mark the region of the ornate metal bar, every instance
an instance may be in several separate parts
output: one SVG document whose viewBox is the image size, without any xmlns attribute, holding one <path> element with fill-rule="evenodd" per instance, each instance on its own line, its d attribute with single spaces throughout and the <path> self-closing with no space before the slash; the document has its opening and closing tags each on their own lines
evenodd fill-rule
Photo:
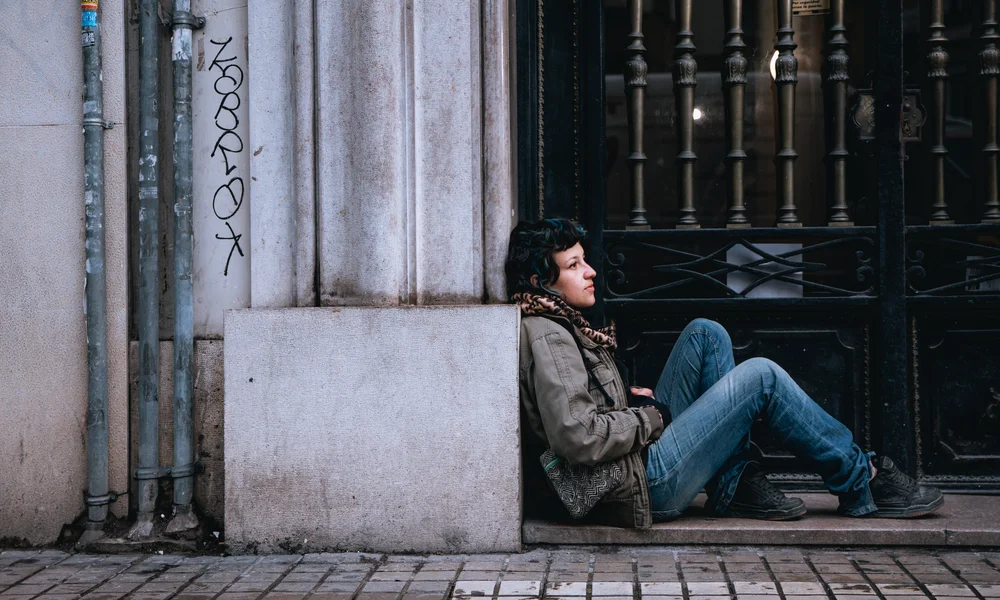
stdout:
<svg viewBox="0 0 1000 600">
<path fill-rule="evenodd" d="M 828 71 L 827 80 L 831 89 L 832 99 L 833 145 L 828 155 L 832 166 L 832 193 L 828 225 L 833 226 L 853 226 L 848 210 L 846 197 L 847 191 L 847 162 L 848 154 L 846 142 L 848 63 L 846 28 L 844 24 L 844 0 L 831 0 L 831 21 L 829 46 L 831 50 L 827 58 Z"/>
<path fill-rule="evenodd" d="M 678 228 L 699 228 L 694 203 L 694 167 L 697 157 L 693 150 L 694 102 L 695 87 L 697 82 L 697 64 L 693 56 L 696 49 L 693 43 L 693 33 L 691 29 L 692 0 L 679 0 L 677 4 L 678 18 L 678 42 L 675 48 L 675 60 L 673 78 L 676 112 L 677 110 L 677 135 L 679 150 L 676 159 L 678 166 L 678 195 L 681 202 Z"/>
<path fill-rule="evenodd" d="M 777 41 L 774 47 L 778 53 L 775 78 L 778 90 L 778 111 L 780 148 L 777 154 L 778 172 L 778 197 L 779 201 L 777 227 L 801 227 L 794 201 L 794 165 L 797 155 L 794 145 L 795 90 L 797 82 L 797 60 L 794 56 L 793 52 L 797 46 L 793 40 L 794 31 L 792 27 L 792 0 L 777 0 L 778 18 Z"/>
<path fill-rule="evenodd" d="M 930 217 L 930 224 L 954 224 L 948 213 L 948 209 L 945 199 L 945 164 L 948 151 L 944 144 L 945 92 L 949 56 L 943 45 L 948 41 L 943 34 L 943 0 L 931 0 L 931 18 L 929 43 L 930 47 L 927 57 L 928 67 L 927 78 L 933 82 L 934 108 L 931 115 L 932 125 L 933 144 L 929 151 L 933 162 L 933 192 L 932 213 Z"/>
<path fill-rule="evenodd" d="M 644 165 L 646 161 L 643 144 L 644 122 L 644 104 L 647 70 L 647 64 L 644 58 L 646 50 L 643 42 L 642 23 L 642 0 L 629 0 L 630 25 L 632 30 L 629 35 L 630 43 L 627 49 L 630 54 L 626 64 L 625 75 L 625 83 L 628 99 L 628 114 L 630 153 L 627 159 L 631 173 L 631 207 L 628 229 L 649 229 L 649 224 L 646 217 L 644 197 Z"/>
<path fill-rule="evenodd" d="M 1000 222 L 1000 199 L 998 199 L 998 151 L 997 136 L 998 74 L 1000 74 L 1000 54 L 997 47 L 997 41 L 1000 37 L 997 31 L 996 8 L 996 0 L 983 0 L 983 18 L 981 39 L 985 45 L 980 52 L 981 66 L 980 74 L 985 78 L 984 85 L 985 92 L 987 125 L 986 130 L 986 140 L 983 149 L 987 172 L 985 202 L 982 223 Z"/>
<path fill-rule="evenodd" d="M 743 40 L 742 19 L 743 0 L 727 0 L 725 17 L 727 26 L 725 48 L 728 55 L 725 60 L 724 82 L 727 88 L 726 103 L 726 111 L 728 138 L 728 150 L 727 159 L 729 170 L 730 202 L 727 228 L 745 228 L 751 226 L 745 214 L 746 210 L 744 200 L 744 162 L 747 156 L 743 148 L 744 136 L 744 100 L 748 62 L 744 55 L 745 44 Z"/>
</svg>

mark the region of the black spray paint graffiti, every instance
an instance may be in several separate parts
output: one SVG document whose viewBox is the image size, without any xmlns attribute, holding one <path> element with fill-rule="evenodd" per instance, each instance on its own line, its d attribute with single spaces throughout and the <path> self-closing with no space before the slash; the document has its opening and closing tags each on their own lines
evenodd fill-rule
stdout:
<svg viewBox="0 0 1000 600">
<path fill-rule="evenodd" d="M 218 69 L 219 73 L 214 85 L 214 90 L 220 97 L 219 105 L 214 117 L 216 126 L 220 132 L 211 152 L 210 157 L 221 156 L 225 167 L 225 176 L 231 176 L 228 182 L 219 186 L 213 195 L 213 211 L 216 217 L 221 220 L 228 230 L 229 236 L 215 234 L 217 240 L 232 242 L 224 270 L 224 276 L 228 276 L 228 270 L 234 252 L 238 252 L 241 258 L 245 255 L 239 243 L 242 235 L 235 232 L 229 220 L 237 214 L 242 206 L 245 192 L 244 180 L 239 174 L 233 175 L 238 166 L 232 162 L 231 155 L 237 155 L 244 151 L 244 144 L 236 130 L 239 124 L 237 113 L 241 103 L 238 92 L 244 81 L 244 72 L 235 62 L 238 57 L 220 58 L 234 38 L 230 37 L 222 42 L 210 40 L 211 44 L 220 47 L 208 70 Z"/>
</svg>

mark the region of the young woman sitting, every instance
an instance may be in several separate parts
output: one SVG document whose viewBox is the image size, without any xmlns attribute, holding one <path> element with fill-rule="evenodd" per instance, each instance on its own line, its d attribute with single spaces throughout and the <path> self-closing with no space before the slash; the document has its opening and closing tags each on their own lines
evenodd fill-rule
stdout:
<svg viewBox="0 0 1000 600">
<path fill-rule="evenodd" d="M 579 311 L 594 306 L 594 270 L 586 261 L 581 243 L 587 234 L 580 226 L 568 220 L 548 219 L 532 224 L 521 223 L 511 234 L 506 267 L 508 291 L 522 313 L 520 337 L 520 380 L 526 507 L 529 516 L 568 520 L 570 513 L 588 522 L 624 527 L 645 527 L 679 517 L 702 489 L 707 492 L 706 508 L 715 515 L 777 520 L 797 518 L 806 512 L 801 499 L 785 497 L 749 458 L 751 424 L 761 418 L 781 444 L 812 465 L 831 493 L 839 496 L 839 511 L 846 516 L 915 517 L 938 509 L 944 501 L 940 490 L 920 485 L 896 467 L 888 457 L 861 450 L 846 427 L 823 410 L 775 362 L 757 357 L 735 365 L 730 337 L 721 324 L 698 318 L 686 326 L 673 348 L 654 389 L 625 387 L 614 357 L 616 342 L 614 327 L 593 328 Z"/>
</svg>

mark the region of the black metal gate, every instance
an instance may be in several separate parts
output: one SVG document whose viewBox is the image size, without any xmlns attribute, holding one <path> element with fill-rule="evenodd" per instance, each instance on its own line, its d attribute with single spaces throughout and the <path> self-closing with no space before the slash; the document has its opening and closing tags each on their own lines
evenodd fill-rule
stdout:
<svg viewBox="0 0 1000 600">
<path fill-rule="evenodd" d="M 598 311 L 616 320 L 625 354 L 640 382 L 651 387 L 677 335 L 692 317 L 719 319 L 732 331 L 738 361 L 762 354 L 784 366 L 825 409 L 851 427 L 862 446 L 887 453 L 920 478 L 955 490 L 1000 491 L 1000 203 L 998 199 L 997 81 L 1000 70 L 996 0 L 604 0 L 518 0 L 517 7 L 518 172 L 520 217 L 567 216 L 581 220 L 591 232 L 590 259 L 600 267 Z M 818 484 L 806 465 L 774 446 L 763 429 L 755 433 L 769 469 L 789 486 Z"/>
</svg>

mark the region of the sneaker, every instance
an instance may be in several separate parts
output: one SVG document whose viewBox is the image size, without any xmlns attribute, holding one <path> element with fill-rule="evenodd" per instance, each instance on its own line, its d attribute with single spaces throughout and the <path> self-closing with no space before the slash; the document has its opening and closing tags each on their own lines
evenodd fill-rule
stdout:
<svg viewBox="0 0 1000 600">
<path fill-rule="evenodd" d="M 750 462 L 745 468 L 738 483 L 734 496 L 727 509 L 723 514 L 727 516 L 767 520 L 788 520 L 797 518 L 805 514 L 806 510 L 805 506 L 801 499 L 788 497 L 770 482 L 756 463 Z"/>
<path fill-rule="evenodd" d="M 921 516 L 933 512 L 943 504 L 943 495 L 937 488 L 919 485 L 915 480 L 898 469 L 891 459 L 877 454 L 871 462 L 878 471 L 869 484 L 872 496 L 878 511 L 869 516 L 877 517 L 904 518 Z"/>
</svg>

